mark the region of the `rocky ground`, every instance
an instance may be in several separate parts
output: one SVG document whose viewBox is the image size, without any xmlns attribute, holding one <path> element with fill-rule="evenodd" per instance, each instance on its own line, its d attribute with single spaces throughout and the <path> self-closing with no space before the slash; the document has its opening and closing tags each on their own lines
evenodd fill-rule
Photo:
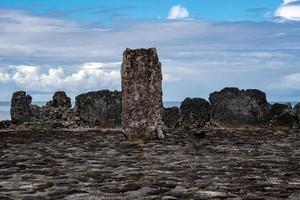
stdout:
<svg viewBox="0 0 300 200">
<path fill-rule="evenodd" d="M 0 199 L 124 199 L 289 199 L 299 199 L 300 185 L 300 131 L 286 130 L 279 131 L 260 129 L 220 130 L 212 129 L 207 131 L 205 138 L 194 138 L 175 131 L 169 131 L 169 140 L 145 143 L 127 141 L 123 134 L 117 131 L 72 131 L 42 132 L 24 131 L 20 132 L 4 131 L 0 132 Z"/>
</svg>

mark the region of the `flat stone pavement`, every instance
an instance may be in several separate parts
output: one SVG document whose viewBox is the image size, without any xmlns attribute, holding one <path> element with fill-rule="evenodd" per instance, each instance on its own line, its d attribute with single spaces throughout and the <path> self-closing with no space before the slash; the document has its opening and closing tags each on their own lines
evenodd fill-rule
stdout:
<svg viewBox="0 0 300 200">
<path fill-rule="evenodd" d="M 300 199 L 300 132 L 291 130 L 283 131 L 276 131 L 264 129 L 250 130 L 210 130 L 204 139 L 198 139 L 190 137 L 175 131 L 168 131 L 169 141 L 157 141 L 144 144 L 140 142 L 128 142 L 122 134 L 116 131 L 54 132 L 0 132 L 0 199 L 79 199 L 99 199 L 103 200 L 134 199 L 263 199 Z"/>
</svg>

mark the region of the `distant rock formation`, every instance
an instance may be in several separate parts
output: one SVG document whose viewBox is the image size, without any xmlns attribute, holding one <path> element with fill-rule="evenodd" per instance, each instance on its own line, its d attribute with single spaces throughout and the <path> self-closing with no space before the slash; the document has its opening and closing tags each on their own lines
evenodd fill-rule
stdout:
<svg viewBox="0 0 300 200">
<path fill-rule="evenodd" d="M 208 121 L 209 123 L 210 117 L 211 108 L 210 104 L 207 100 L 200 98 L 186 98 L 181 104 L 180 109 L 180 113 L 181 117 L 180 124 L 181 127 L 187 129 L 191 129 L 203 127 L 205 126 Z"/>
<path fill-rule="evenodd" d="M 296 113 L 296 112 L 293 111 L 292 106 L 290 103 L 284 104 L 278 103 L 276 103 L 272 105 L 270 111 L 270 120 L 269 124 L 270 126 L 279 127 L 290 127 L 297 128 L 298 126 L 298 117 Z"/>
<path fill-rule="evenodd" d="M 123 54 L 123 61 L 121 69 L 122 87 L 122 122 L 124 131 L 130 139 L 155 139 L 159 138 L 161 139 L 165 137 L 162 130 L 163 126 L 162 115 L 163 110 L 162 97 L 162 79 L 161 64 L 158 58 L 157 53 L 155 48 L 148 49 L 139 49 L 133 50 L 127 48 Z"/>
<path fill-rule="evenodd" d="M 32 120 L 32 116 L 31 105 L 32 98 L 29 94 L 28 96 L 25 91 L 18 91 L 14 93 L 13 93 L 11 101 L 11 107 L 10 111 L 12 123 L 17 124 L 19 124 L 25 122 L 29 122 Z"/>
<path fill-rule="evenodd" d="M 19 91 L 14 93 L 12 97 L 11 104 L 11 111 L 12 123 L 21 125 L 25 128 L 34 129 L 50 129 L 55 127 L 66 128 L 70 127 L 76 124 L 74 111 L 71 108 L 71 99 L 66 96 L 65 92 L 60 91 L 55 93 L 52 100 L 45 105 L 41 107 L 36 105 L 31 105 L 32 98 L 23 91 Z"/>
<path fill-rule="evenodd" d="M 212 121 L 225 125 L 267 125 L 270 106 L 267 101 L 265 93 L 255 89 L 241 90 L 237 88 L 224 88 L 222 91 L 216 92 L 210 94 L 209 99 L 211 103 L 212 109 Z"/>
<path fill-rule="evenodd" d="M 46 106 L 49 107 L 63 107 L 70 108 L 72 107 L 71 102 L 71 98 L 68 97 L 64 91 L 56 91 L 54 95 L 52 100 L 47 103 Z"/>
<path fill-rule="evenodd" d="M 178 128 L 179 126 L 180 115 L 180 111 L 178 107 L 171 107 L 169 108 L 164 108 L 163 116 L 163 120 L 164 124 L 167 128 Z"/>
<path fill-rule="evenodd" d="M 80 120 L 92 126 L 96 126 L 95 125 L 103 127 L 119 127 L 121 126 L 122 96 L 121 92 L 115 91 L 114 92 L 107 90 L 101 90 L 103 91 L 91 92 L 83 94 L 76 97 L 76 116 L 78 116 Z"/>
</svg>

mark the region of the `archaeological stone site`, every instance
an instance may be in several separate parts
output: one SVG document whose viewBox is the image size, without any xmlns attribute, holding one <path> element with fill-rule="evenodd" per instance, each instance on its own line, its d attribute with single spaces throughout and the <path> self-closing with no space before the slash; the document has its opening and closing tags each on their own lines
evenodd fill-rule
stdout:
<svg viewBox="0 0 300 200">
<path fill-rule="evenodd" d="M 115 200 L 150 199 L 178 200 L 185 199 L 285 199 L 296 200 L 300 199 L 300 102 L 293 107 L 290 103 L 271 103 L 267 101 L 267 94 L 257 89 L 241 89 L 233 87 L 226 87 L 218 91 L 213 92 L 206 97 L 186 97 L 179 106 L 163 107 L 162 66 L 156 48 L 149 49 L 126 49 L 123 54 L 123 60 L 120 69 L 122 91 L 98 90 L 80 94 L 72 101 L 65 91 L 54 92 L 52 99 L 42 106 L 34 105 L 30 92 L 18 91 L 12 94 L 10 111 L 12 120 L 0 121 L 0 199 L 76 199 L 111 199 Z"/>
</svg>

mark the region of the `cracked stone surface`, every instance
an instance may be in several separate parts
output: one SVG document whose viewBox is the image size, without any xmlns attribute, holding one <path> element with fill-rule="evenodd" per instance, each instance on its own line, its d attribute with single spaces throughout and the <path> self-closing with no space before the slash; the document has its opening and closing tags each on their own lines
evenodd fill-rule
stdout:
<svg viewBox="0 0 300 200">
<path fill-rule="evenodd" d="M 148 49 L 126 49 L 123 54 L 123 62 L 121 67 L 122 97 L 122 124 L 124 131 L 129 138 L 134 139 L 163 139 L 164 135 L 162 130 L 163 126 L 162 115 L 163 111 L 162 96 L 162 79 L 161 64 L 159 61 L 157 53 L 155 48 Z"/>
<path fill-rule="evenodd" d="M 299 132 L 291 130 L 251 129 L 233 129 L 223 130 L 211 129 L 206 131 L 206 138 L 199 140 L 194 139 L 183 132 L 168 130 L 167 134 L 168 140 L 145 143 L 128 141 L 120 131 L 72 131 L 40 132 L 28 131 L 24 132 L 8 131 L 1 131 L 0 136 L 0 199 L 116 199 L 215 199 L 298 199 L 300 188 L 300 147 Z"/>
</svg>

